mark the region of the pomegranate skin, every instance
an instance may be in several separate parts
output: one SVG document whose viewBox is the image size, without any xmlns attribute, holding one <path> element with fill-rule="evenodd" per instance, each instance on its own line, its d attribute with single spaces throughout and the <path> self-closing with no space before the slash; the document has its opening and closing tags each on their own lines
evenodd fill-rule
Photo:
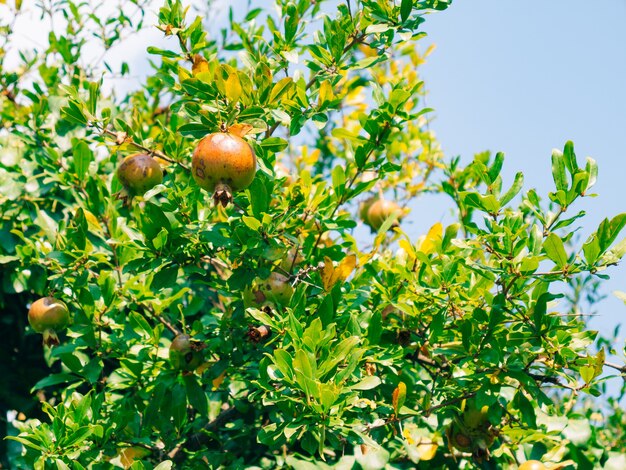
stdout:
<svg viewBox="0 0 626 470">
<path fill-rule="evenodd" d="M 145 154 L 135 154 L 125 158 L 117 169 L 117 175 L 120 182 L 129 194 L 137 195 L 141 195 L 163 181 L 163 172 L 158 162 L 149 155 Z"/>
<path fill-rule="evenodd" d="M 380 199 L 374 202 L 369 208 L 367 212 L 367 223 L 376 231 L 380 229 L 380 228 L 386 220 L 394 215 L 398 216 L 395 223 L 399 221 L 402 215 L 402 210 L 399 205 L 392 201 Z"/>
<path fill-rule="evenodd" d="M 44 344 L 50 346 L 59 344 L 59 340 L 56 333 L 64 329 L 69 325 L 70 319 L 69 311 L 67 305 L 63 302 L 53 297 L 48 296 L 33 302 L 28 312 L 28 321 L 34 331 L 44 334 Z"/>
<path fill-rule="evenodd" d="M 169 354 L 170 363 L 175 367 L 173 368 L 185 371 L 192 371 L 199 367 L 202 363 L 202 355 L 201 350 L 203 346 L 198 343 L 193 341 L 189 335 L 181 334 L 175 337 L 170 345 Z"/>
<path fill-rule="evenodd" d="M 252 148 L 244 139 L 232 134 L 219 132 L 207 135 L 198 144 L 193 154 L 192 163 L 192 174 L 199 186 L 211 193 L 220 189 L 220 186 L 225 186 L 232 192 L 239 191 L 249 186 L 254 178 L 256 171 L 256 157 Z"/>
</svg>

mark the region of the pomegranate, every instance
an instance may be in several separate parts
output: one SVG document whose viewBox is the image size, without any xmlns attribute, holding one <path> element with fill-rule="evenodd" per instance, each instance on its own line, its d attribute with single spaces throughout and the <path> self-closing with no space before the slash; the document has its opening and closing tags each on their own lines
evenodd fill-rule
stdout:
<svg viewBox="0 0 626 470">
<path fill-rule="evenodd" d="M 63 302 L 53 297 L 48 296 L 33 302 L 28 312 L 28 321 L 33 330 L 39 333 L 43 333 L 43 339 L 44 345 L 49 346 L 58 345 L 59 343 L 57 332 L 66 328 L 70 321 L 69 311 L 67 305 Z"/>
<path fill-rule="evenodd" d="M 389 201 L 385 199 L 378 199 L 371 204 L 364 219 L 365 223 L 371 227 L 374 231 L 378 231 L 385 221 L 391 217 L 396 216 L 396 219 L 393 225 L 397 225 L 403 214 L 401 207 L 393 201 Z"/>
<path fill-rule="evenodd" d="M 471 437 L 464 432 L 455 422 L 446 430 L 446 434 L 448 439 L 449 445 L 463 452 L 470 452 L 472 449 L 472 441 Z"/>
<path fill-rule="evenodd" d="M 377 197 L 373 196 L 361 202 L 359 206 L 359 218 L 365 223 L 369 225 L 368 219 L 367 215 L 370 208 L 378 199 Z"/>
<path fill-rule="evenodd" d="M 262 340 L 267 339 L 271 336 L 271 328 L 267 325 L 261 325 L 257 327 L 250 325 L 248 329 L 247 335 L 250 341 L 254 343 L 258 343 Z"/>
<path fill-rule="evenodd" d="M 117 170 L 117 176 L 124 189 L 118 194 L 118 198 L 126 200 L 136 195 L 142 195 L 150 189 L 163 181 L 163 171 L 157 161 L 147 154 L 135 154 L 125 158 L 119 166 Z"/>
<path fill-rule="evenodd" d="M 264 279 L 256 279 L 251 288 L 244 290 L 244 306 L 251 307 L 261 308 L 269 303 L 274 304 L 288 305 L 293 293 L 293 289 L 287 277 L 277 272 L 272 272 L 268 278 Z"/>
<path fill-rule="evenodd" d="M 169 351 L 169 359 L 174 368 L 186 371 L 192 371 L 199 367 L 203 361 L 202 352 L 201 352 L 204 347 L 202 343 L 192 340 L 190 336 L 185 334 L 180 334 L 175 337 L 170 346 Z"/>
<path fill-rule="evenodd" d="M 199 186 L 212 193 L 215 204 L 220 203 L 225 206 L 232 201 L 232 194 L 249 186 L 254 178 L 256 171 L 256 157 L 252 148 L 245 140 L 238 136 L 230 133 L 219 132 L 210 134 L 201 139 L 193 153 L 192 164 L 192 174 Z"/>
</svg>

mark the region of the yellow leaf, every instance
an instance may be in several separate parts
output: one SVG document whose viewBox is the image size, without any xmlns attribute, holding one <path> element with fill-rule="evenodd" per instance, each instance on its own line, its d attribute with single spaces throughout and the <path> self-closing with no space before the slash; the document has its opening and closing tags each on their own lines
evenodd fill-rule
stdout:
<svg viewBox="0 0 626 470">
<path fill-rule="evenodd" d="M 140 460 L 151 453 L 150 450 L 144 448 L 138 447 L 127 447 L 118 451 L 119 460 L 122 466 L 126 469 L 130 468 L 133 464 L 135 460 Z"/>
<path fill-rule="evenodd" d="M 431 227 L 420 247 L 418 250 L 425 254 L 429 254 L 433 252 L 435 248 L 435 244 L 441 241 L 443 233 L 443 228 L 442 224 L 438 222 Z"/>
<path fill-rule="evenodd" d="M 188 79 L 192 76 L 189 70 L 188 70 L 181 66 L 179 66 L 178 69 L 178 76 L 179 82 L 181 82 Z"/>
<path fill-rule="evenodd" d="M 238 123 L 234 124 L 228 128 L 228 133 L 233 134 L 243 138 L 246 135 L 253 129 L 253 126 L 249 124 L 243 123 Z"/>
<path fill-rule="evenodd" d="M 420 442 L 417 446 L 418 454 L 419 452 L 420 461 L 427 461 L 432 460 L 435 456 L 438 448 L 437 444 L 431 442 L 425 443 Z"/>
<path fill-rule="evenodd" d="M 332 86 L 328 80 L 323 81 L 321 84 L 319 90 L 319 99 L 318 103 L 321 107 L 326 101 L 332 101 L 335 97 Z"/>
<path fill-rule="evenodd" d="M 333 285 L 339 282 L 344 282 L 349 276 L 352 272 L 356 266 L 356 255 L 349 255 L 342 260 L 339 264 L 333 275 Z"/>
<path fill-rule="evenodd" d="M 221 374 L 212 381 L 213 390 L 215 390 L 219 388 L 223 381 L 226 375 L 226 370 L 224 370 Z"/>
<path fill-rule="evenodd" d="M 416 254 L 413 245 L 406 239 L 400 239 L 398 243 L 400 247 L 404 250 L 411 259 L 412 260 L 416 258 Z"/>
<path fill-rule="evenodd" d="M 332 286 L 333 276 L 334 272 L 334 268 L 332 260 L 328 257 L 324 257 L 324 266 L 321 273 L 323 285 L 325 290 L 328 291 Z"/>
<path fill-rule="evenodd" d="M 596 376 L 598 376 L 602 373 L 605 360 L 605 351 L 603 347 L 597 354 L 595 357 L 595 372 Z"/>
<path fill-rule="evenodd" d="M 397 387 L 394 390 L 392 396 L 392 403 L 396 416 L 398 415 L 400 410 L 404 403 L 406 398 L 406 384 L 403 382 L 399 382 Z"/>
<path fill-rule="evenodd" d="M 241 83 L 238 76 L 236 72 L 231 72 L 228 78 L 225 83 L 225 92 L 226 96 L 230 101 L 234 103 L 238 101 L 242 93 L 242 88 Z"/>
<path fill-rule="evenodd" d="M 195 76 L 200 73 L 209 71 L 209 67 L 208 62 L 204 57 L 199 54 L 193 56 L 192 74 Z"/>
<path fill-rule="evenodd" d="M 100 223 L 93 213 L 83 208 L 83 212 L 86 220 L 87 220 L 88 224 L 91 228 L 95 228 L 100 231 L 102 231 L 102 227 L 101 227 Z"/>
</svg>

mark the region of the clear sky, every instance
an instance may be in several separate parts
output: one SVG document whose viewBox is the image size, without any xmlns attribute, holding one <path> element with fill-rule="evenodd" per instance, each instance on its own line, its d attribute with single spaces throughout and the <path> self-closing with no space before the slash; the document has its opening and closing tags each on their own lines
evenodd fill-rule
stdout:
<svg viewBox="0 0 626 470">
<path fill-rule="evenodd" d="M 596 229 L 602 218 L 626 211 L 626 2 L 622 0 L 595 2 L 579 0 L 552 0 L 532 4 L 507 0 L 457 0 L 448 10 L 428 16 L 422 28 L 429 34 L 422 46 L 435 43 L 437 48 L 421 71 L 428 89 L 427 104 L 436 110 L 432 125 L 448 157 L 460 155 L 468 162 L 476 152 L 486 150 L 503 151 L 507 157 L 504 166 L 505 186 L 517 171 L 525 172 L 525 188 L 536 187 L 541 195 L 553 189 L 550 168 L 551 149 L 561 148 L 567 140 L 573 140 L 579 161 L 588 156 L 595 158 L 599 166 L 598 182 L 594 188 L 598 198 L 589 198 L 571 209 L 585 209 L 587 215 L 581 222 L 584 237 Z M 615 290 L 626 291 L 626 262 L 605 272 L 613 277 L 602 289 L 609 296 L 596 307 L 600 314 L 591 321 L 591 326 L 609 334 L 618 323 L 626 323 L 626 306 L 610 293 Z M 415 212 L 443 215 L 447 210 L 440 201 L 429 198 L 415 204 Z M 622 331 L 616 350 L 623 349 L 625 335 Z M 618 239 L 626 238 L 626 230 Z"/>
</svg>

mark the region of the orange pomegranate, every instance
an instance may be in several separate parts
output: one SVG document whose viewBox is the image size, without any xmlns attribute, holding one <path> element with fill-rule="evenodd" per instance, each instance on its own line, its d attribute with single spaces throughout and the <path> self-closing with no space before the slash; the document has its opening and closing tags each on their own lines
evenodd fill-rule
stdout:
<svg viewBox="0 0 626 470">
<path fill-rule="evenodd" d="M 256 171 L 256 157 L 253 149 L 244 139 L 233 134 L 222 132 L 216 132 L 208 135 L 201 139 L 193 153 L 192 164 L 192 174 L 198 185 L 209 192 L 213 193 L 213 198 L 216 204 L 220 203 L 225 206 L 232 201 L 232 194 L 249 186 L 254 178 Z"/>
</svg>

